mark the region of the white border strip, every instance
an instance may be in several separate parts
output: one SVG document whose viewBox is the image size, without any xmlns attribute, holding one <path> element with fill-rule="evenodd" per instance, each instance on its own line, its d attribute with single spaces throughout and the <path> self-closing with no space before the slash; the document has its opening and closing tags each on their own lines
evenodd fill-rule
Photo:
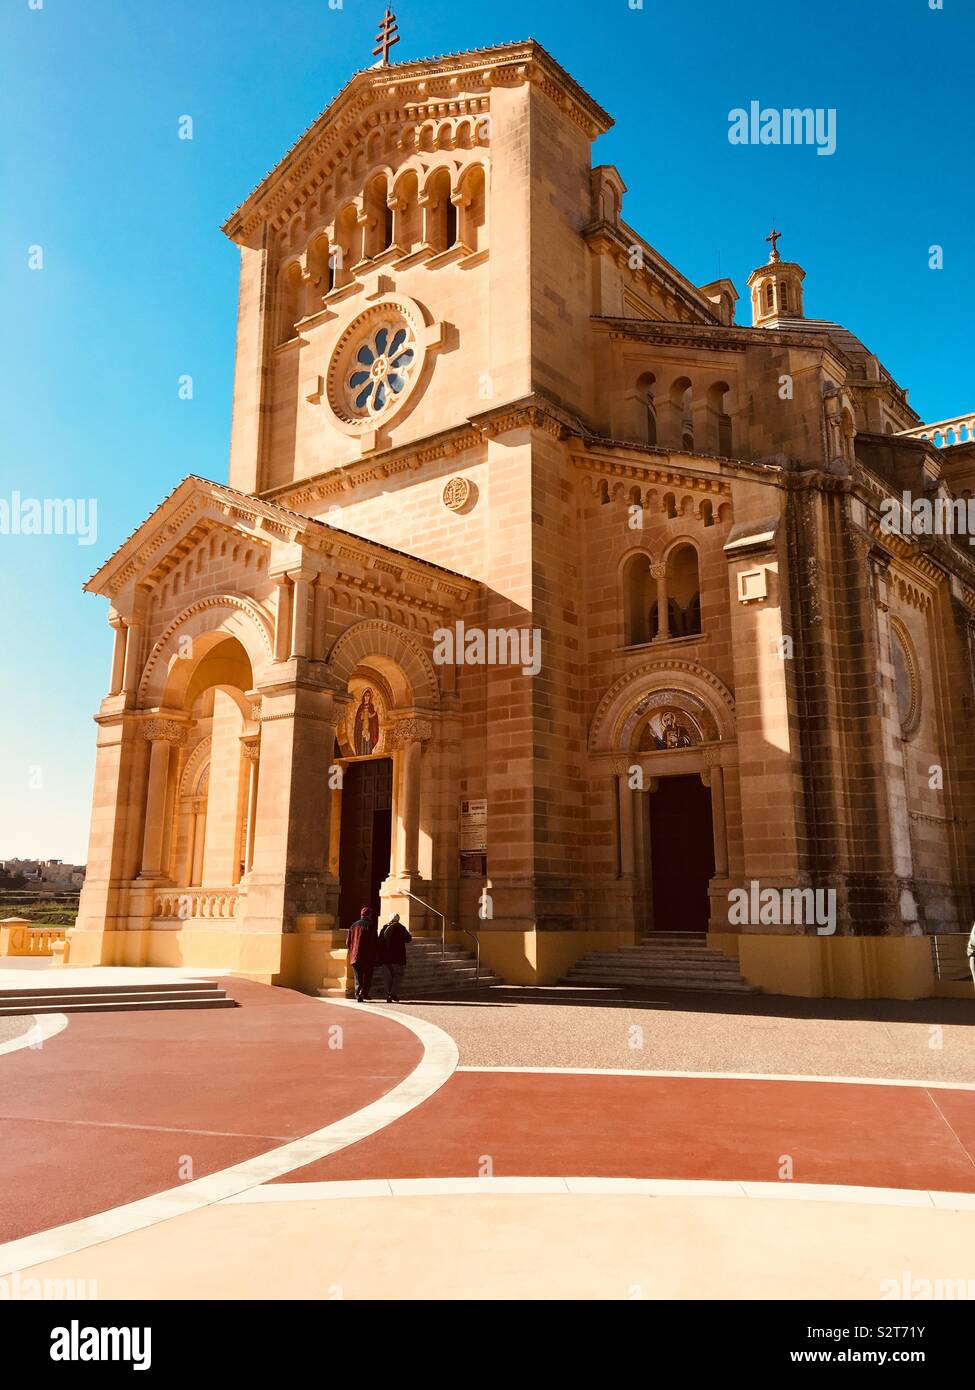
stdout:
<svg viewBox="0 0 975 1390">
<path fill-rule="evenodd" d="M 312 1133 L 210 1175 L 99 1214 L 0 1245 L 0 1277 L 136 1231 L 238 1195 L 338 1151 L 378 1132 L 431 1097 L 456 1069 L 458 1054 L 454 1041 L 443 1030 L 428 1021 L 405 1014 L 395 1014 L 346 1000 L 330 999 L 322 1003 L 372 1013 L 401 1024 L 419 1038 L 425 1052 L 412 1072 L 379 1100 Z"/>
<path fill-rule="evenodd" d="M 0 1043 L 0 1055 L 11 1053 L 24 1048 L 40 1048 L 48 1040 L 63 1031 L 68 1025 L 68 1017 L 64 1014 L 53 1013 L 36 1016 L 32 1027 L 25 1032 L 8 1041 Z"/>
<path fill-rule="evenodd" d="M 382 1197 L 416 1197 L 490 1195 L 601 1195 L 676 1198 L 741 1198 L 757 1200 L 789 1200 L 908 1207 L 975 1212 L 975 1193 L 944 1192 L 906 1189 L 823 1184 L 622 1178 L 550 1177 L 475 1177 L 278 1183 L 255 1188 L 223 1200 L 223 1204 L 235 1205 Z"/>
<path fill-rule="evenodd" d="M 497 1066 L 459 1066 L 456 1071 L 464 1073 L 494 1073 L 629 1077 L 776 1082 L 794 1082 L 967 1091 L 975 1091 L 975 1083 L 963 1083 L 901 1079 L 798 1074 L 757 1074 L 713 1071 L 707 1072 L 629 1069 Z"/>
</svg>

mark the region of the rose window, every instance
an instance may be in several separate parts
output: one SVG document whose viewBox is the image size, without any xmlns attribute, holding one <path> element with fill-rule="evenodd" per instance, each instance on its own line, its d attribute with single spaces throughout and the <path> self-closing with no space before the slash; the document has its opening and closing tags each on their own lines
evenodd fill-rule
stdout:
<svg viewBox="0 0 975 1390">
<path fill-rule="evenodd" d="M 346 383 L 347 398 L 352 410 L 360 417 L 379 415 L 406 390 L 413 370 L 416 357 L 415 344 L 411 331 L 404 323 L 386 324 L 370 330 L 368 337 L 357 348 L 349 368 Z"/>
</svg>

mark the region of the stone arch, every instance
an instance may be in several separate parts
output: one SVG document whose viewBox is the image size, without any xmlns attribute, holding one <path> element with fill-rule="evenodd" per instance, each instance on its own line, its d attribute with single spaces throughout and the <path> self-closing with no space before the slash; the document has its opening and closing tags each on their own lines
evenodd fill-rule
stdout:
<svg viewBox="0 0 975 1390">
<path fill-rule="evenodd" d="M 212 744 L 212 737 L 208 735 L 198 742 L 188 756 L 184 765 L 177 794 L 179 798 L 192 797 L 199 793 L 199 779 L 207 767 L 211 756 Z"/>
<path fill-rule="evenodd" d="M 622 676 L 607 690 L 600 702 L 590 728 L 588 744 L 589 753 L 630 751 L 622 738 L 628 722 L 643 699 L 665 689 L 690 696 L 695 706 L 708 714 L 720 741 L 733 740 L 735 736 L 734 697 L 720 679 L 699 663 L 670 659 L 644 664 Z"/>
<path fill-rule="evenodd" d="M 346 686 L 358 664 L 365 662 L 377 667 L 388 681 L 398 704 L 434 708 L 439 705 L 439 687 L 435 670 L 430 658 L 413 635 L 399 625 L 378 619 L 367 619 L 351 626 L 337 638 L 327 658 L 327 664 L 335 676 Z"/>
<path fill-rule="evenodd" d="M 218 642 L 230 637 L 237 639 L 248 657 L 254 677 L 273 657 L 273 626 L 270 616 L 255 601 L 236 595 L 223 594 L 201 599 L 188 606 L 164 631 L 153 646 L 140 679 L 138 705 L 145 707 L 163 706 L 173 683 L 171 679 L 176 662 L 188 668 L 183 679 L 186 685 L 199 660 L 184 662 L 180 655 L 180 639 L 192 638 L 195 657 L 201 657 Z"/>
</svg>

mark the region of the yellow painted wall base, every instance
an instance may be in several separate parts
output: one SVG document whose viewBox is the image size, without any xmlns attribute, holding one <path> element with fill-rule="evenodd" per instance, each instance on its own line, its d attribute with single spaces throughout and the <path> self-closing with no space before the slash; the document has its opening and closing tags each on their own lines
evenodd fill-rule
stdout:
<svg viewBox="0 0 975 1390">
<path fill-rule="evenodd" d="M 930 997 L 937 992 L 929 937 L 811 936 L 716 933 L 708 933 L 708 945 L 738 958 L 742 977 L 767 993 L 812 998 L 885 998 L 909 1000 Z"/>
<path fill-rule="evenodd" d="M 190 926 L 177 930 L 107 931 L 69 930 L 67 964 L 73 968 L 92 965 L 139 966 L 216 970 L 270 984 L 276 984 L 314 994 L 334 977 L 345 975 L 345 932 L 334 932 L 331 916 L 300 918 L 296 933 L 257 933 Z"/>
<path fill-rule="evenodd" d="M 162 966 L 218 970 L 315 994 L 321 989 L 346 990 L 349 974 L 345 956 L 346 932 L 336 929 L 330 916 L 299 917 L 296 931 L 284 935 L 190 926 L 174 931 L 103 932 L 74 928 L 69 931 L 68 965 Z M 909 1000 L 931 997 L 970 997 L 973 988 L 968 982 L 948 983 L 935 980 L 928 937 L 831 937 L 710 932 L 707 945 L 738 959 L 743 977 L 767 993 L 806 998 L 885 998 Z M 634 943 L 636 934 L 629 930 L 535 932 L 480 929 L 481 965 L 512 985 L 552 985 L 562 978 L 579 958 L 591 951 L 613 951 Z M 450 933 L 451 943 L 470 949 L 473 943 L 462 933 Z"/>
</svg>

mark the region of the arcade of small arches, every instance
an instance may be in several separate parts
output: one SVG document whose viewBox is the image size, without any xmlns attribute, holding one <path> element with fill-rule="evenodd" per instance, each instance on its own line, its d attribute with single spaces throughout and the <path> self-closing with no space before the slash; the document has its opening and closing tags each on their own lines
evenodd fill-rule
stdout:
<svg viewBox="0 0 975 1390">
<path fill-rule="evenodd" d="M 430 168 L 416 156 L 394 172 L 388 167 L 373 173 L 364 183 L 360 194 L 344 204 L 332 221 L 309 232 L 300 223 L 290 232 L 288 257 L 279 274 L 277 343 L 283 344 L 295 338 L 298 324 L 355 284 L 357 274 L 370 264 L 412 258 L 429 260 L 439 255 L 473 255 L 485 249 L 487 221 L 485 164 L 457 159 Z M 306 239 L 300 252 L 294 244 L 302 234 Z"/>
<path fill-rule="evenodd" d="M 686 374 L 659 378 L 653 371 L 643 371 L 627 396 L 627 437 L 644 444 L 689 452 L 710 453 L 725 457 L 733 456 L 734 444 L 733 433 L 734 393 L 730 384 L 722 379 L 693 382 Z"/>
</svg>

